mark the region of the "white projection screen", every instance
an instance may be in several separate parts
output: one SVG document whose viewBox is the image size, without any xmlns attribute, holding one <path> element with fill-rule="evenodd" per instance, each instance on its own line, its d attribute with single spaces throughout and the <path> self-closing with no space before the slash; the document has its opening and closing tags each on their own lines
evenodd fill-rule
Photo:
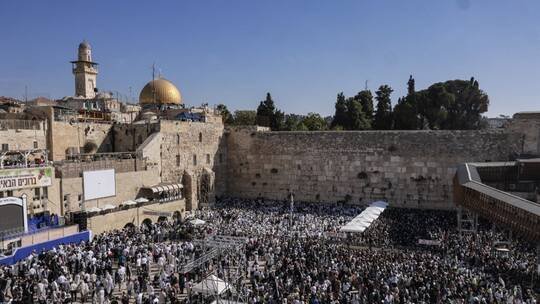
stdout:
<svg viewBox="0 0 540 304">
<path fill-rule="evenodd" d="M 84 197 L 85 201 L 107 197 L 116 196 L 115 175 L 115 169 L 107 169 L 109 170 L 87 171 L 83 171 L 83 181 Z"/>
</svg>

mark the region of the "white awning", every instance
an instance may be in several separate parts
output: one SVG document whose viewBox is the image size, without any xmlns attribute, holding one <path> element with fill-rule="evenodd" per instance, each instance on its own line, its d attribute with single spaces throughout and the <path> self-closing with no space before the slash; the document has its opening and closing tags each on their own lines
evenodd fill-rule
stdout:
<svg viewBox="0 0 540 304">
<path fill-rule="evenodd" d="M 195 220 L 191 220 L 190 223 L 195 226 L 204 225 L 206 222 L 204 220 L 198 219 L 193 219 Z"/>
<path fill-rule="evenodd" d="M 141 198 L 137 198 L 135 201 L 135 202 L 139 203 L 143 203 L 148 202 L 150 201 L 148 199 L 144 197 L 139 197 Z"/>
<path fill-rule="evenodd" d="M 127 206 L 136 205 L 137 203 L 138 202 L 131 200 L 127 200 L 129 201 L 126 201 L 120 204 L 123 206 Z"/>
<path fill-rule="evenodd" d="M 183 185 L 178 183 L 174 183 L 172 184 L 163 184 L 154 186 L 150 188 L 152 191 L 154 193 L 169 192 L 177 190 L 183 188 Z"/>
<path fill-rule="evenodd" d="M 87 211 L 86 212 L 88 213 L 99 212 L 103 210 L 97 207 L 92 207 L 85 210 Z"/>
<path fill-rule="evenodd" d="M 211 275 L 205 279 L 194 286 L 193 285 L 192 291 L 196 293 L 200 293 L 204 295 L 219 295 L 223 293 L 229 289 L 229 286 L 222 280 L 214 275 Z"/>
<path fill-rule="evenodd" d="M 117 207 L 111 204 L 108 204 L 104 206 L 103 205 L 102 210 L 111 210 L 116 208 Z"/>
<path fill-rule="evenodd" d="M 340 231 L 345 232 L 362 232 L 366 230 L 380 215 L 386 208 L 388 204 L 386 202 L 378 201 L 373 203 L 362 212 L 356 217 L 340 229 Z"/>
</svg>

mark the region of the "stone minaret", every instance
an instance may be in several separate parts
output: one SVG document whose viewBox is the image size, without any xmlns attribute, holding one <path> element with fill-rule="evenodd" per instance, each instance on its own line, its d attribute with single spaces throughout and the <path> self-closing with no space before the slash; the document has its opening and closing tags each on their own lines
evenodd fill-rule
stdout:
<svg viewBox="0 0 540 304">
<path fill-rule="evenodd" d="M 94 98 L 96 94 L 96 81 L 98 72 L 97 67 L 98 63 L 92 62 L 91 50 L 91 46 L 85 41 L 79 44 L 78 53 L 78 61 L 72 61 L 72 70 L 75 77 L 75 96 L 79 97 L 88 98 Z"/>
</svg>

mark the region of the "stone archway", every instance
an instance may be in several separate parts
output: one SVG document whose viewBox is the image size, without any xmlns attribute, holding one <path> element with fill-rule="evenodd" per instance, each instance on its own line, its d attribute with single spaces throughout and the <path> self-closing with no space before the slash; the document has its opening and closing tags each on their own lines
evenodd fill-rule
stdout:
<svg viewBox="0 0 540 304">
<path fill-rule="evenodd" d="M 202 171 L 197 185 L 198 203 L 204 206 L 207 206 L 213 203 L 215 198 L 214 195 L 214 173 L 211 169 L 205 168 Z"/>
<path fill-rule="evenodd" d="M 209 203 L 209 199 L 211 188 L 210 182 L 210 178 L 207 174 L 203 174 L 200 179 L 199 185 L 198 188 L 198 192 L 199 204 L 202 205 L 207 206 Z"/>
<path fill-rule="evenodd" d="M 193 172 L 189 171 L 186 170 L 182 176 L 183 194 L 186 203 L 186 211 L 189 211 L 195 208 L 196 210 L 196 207 L 194 203 L 195 197 L 194 199 L 193 178 Z"/>
<path fill-rule="evenodd" d="M 131 229 L 135 228 L 135 225 L 133 223 L 129 222 L 130 223 L 126 223 L 124 226 L 124 229 Z"/>
</svg>

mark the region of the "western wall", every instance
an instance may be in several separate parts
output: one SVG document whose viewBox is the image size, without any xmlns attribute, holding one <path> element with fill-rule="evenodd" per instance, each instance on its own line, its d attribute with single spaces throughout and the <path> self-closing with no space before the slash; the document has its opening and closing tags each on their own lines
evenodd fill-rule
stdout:
<svg viewBox="0 0 540 304">
<path fill-rule="evenodd" d="M 296 200 L 316 202 L 342 202 L 366 204 L 376 200 L 384 200 L 396 207 L 447 209 L 453 208 L 452 193 L 452 180 L 459 163 L 479 161 L 504 161 L 523 153 L 523 134 L 502 129 L 463 131 L 363 131 L 321 132 L 273 132 L 257 130 L 253 128 L 232 128 L 228 135 L 228 195 L 250 198 L 286 199 L 289 192 L 293 193 Z"/>
</svg>

